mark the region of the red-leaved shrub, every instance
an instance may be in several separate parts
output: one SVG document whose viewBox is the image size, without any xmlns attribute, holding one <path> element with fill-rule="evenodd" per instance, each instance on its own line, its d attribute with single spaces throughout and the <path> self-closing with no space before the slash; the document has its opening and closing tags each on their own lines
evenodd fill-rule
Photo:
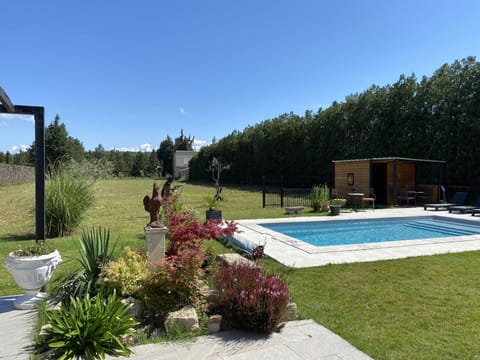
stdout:
<svg viewBox="0 0 480 360">
<path fill-rule="evenodd" d="M 216 239 L 225 236 L 231 236 L 236 230 L 236 224 L 233 222 L 226 222 L 224 226 L 219 222 L 214 220 L 210 220 L 203 224 L 201 223 L 192 210 L 184 209 L 179 205 L 179 195 L 177 194 L 164 200 L 162 205 L 163 213 L 163 219 L 169 231 L 169 246 L 166 252 L 167 256 L 176 256 L 184 249 L 198 249 L 201 245 L 201 241 L 207 239 Z"/>
<path fill-rule="evenodd" d="M 236 263 L 230 266 L 219 266 L 214 278 L 215 285 L 219 293 L 218 299 L 210 305 L 210 312 L 221 314 L 223 318 L 224 327 L 230 327 L 269 333 L 276 329 L 283 314 L 289 302 L 288 288 L 285 282 L 278 276 L 264 274 L 258 266 L 241 263 Z"/>
</svg>

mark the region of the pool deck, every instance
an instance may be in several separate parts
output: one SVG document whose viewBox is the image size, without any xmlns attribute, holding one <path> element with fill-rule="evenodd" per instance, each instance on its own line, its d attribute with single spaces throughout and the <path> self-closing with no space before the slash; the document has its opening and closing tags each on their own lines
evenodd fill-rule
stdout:
<svg viewBox="0 0 480 360">
<path fill-rule="evenodd" d="M 351 220 L 403 217 L 434 216 L 446 218 L 470 220 L 480 223 L 480 217 L 475 217 L 468 214 L 450 214 L 446 211 L 426 211 L 421 207 L 407 207 L 403 208 L 372 209 L 348 212 L 341 212 L 340 216 L 298 217 L 288 217 L 273 219 L 267 219 L 237 220 L 239 232 L 235 233 L 234 239 L 240 246 L 251 249 L 259 245 L 264 245 L 266 255 L 287 266 L 297 268 L 321 266 L 332 264 L 378 261 L 420 256 L 480 250 L 480 235 L 459 236 L 443 238 L 437 238 L 351 245 L 317 247 L 267 229 L 258 225 L 258 223 L 275 222 L 325 221 L 342 220 Z"/>
</svg>

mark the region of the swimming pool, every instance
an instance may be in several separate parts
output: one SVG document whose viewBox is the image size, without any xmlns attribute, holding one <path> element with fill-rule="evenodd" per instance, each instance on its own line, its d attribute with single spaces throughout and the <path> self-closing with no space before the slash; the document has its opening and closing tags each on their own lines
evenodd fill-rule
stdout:
<svg viewBox="0 0 480 360">
<path fill-rule="evenodd" d="M 259 223 L 260 226 L 305 242 L 314 246 L 329 246 L 374 243 L 405 240 L 453 237 L 480 234 L 480 227 L 478 223 L 461 219 L 453 219 L 434 216 L 427 216 L 423 217 L 384 218 L 374 219 L 350 220 L 314 221 L 279 223 Z"/>
</svg>

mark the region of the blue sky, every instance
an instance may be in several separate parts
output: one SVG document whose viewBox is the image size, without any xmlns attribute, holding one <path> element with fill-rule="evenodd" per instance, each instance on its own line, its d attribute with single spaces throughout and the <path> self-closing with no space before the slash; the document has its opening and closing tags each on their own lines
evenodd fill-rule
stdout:
<svg viewBox="0 0 480 360">
<path fill-rule="evenodd" d="M 15 104 L 45 106 L 47 126 L 58 112 L 70 135 L 78 138 L 88 150 L 100 144 L 107 148 L 149 149 L 157 147 L 166 136 L 177 137 L 182 129 L 201 143 L 225 136 L 232 132 L 291 111 L 298 114 L 327 107 L 335 100 L 342 101 L 347 95 L 363 91 L 373 84 L 382 86 L 397 81 L 401 73 L 431 76 L 440 65 L 474 55 L 480 61 L 480 0 L 379 0 L 351 1 L 261 0 L 223 1 L 104 0 L 100 1 L 16 0 L 0 3 L 0 17 L 2 44 L 0 48 L 0 84 Z M 0 116 L 0 151 L 16 151 L 23 145 L 30 145 L 35 137 L 32 120 Z"/>
</svg>

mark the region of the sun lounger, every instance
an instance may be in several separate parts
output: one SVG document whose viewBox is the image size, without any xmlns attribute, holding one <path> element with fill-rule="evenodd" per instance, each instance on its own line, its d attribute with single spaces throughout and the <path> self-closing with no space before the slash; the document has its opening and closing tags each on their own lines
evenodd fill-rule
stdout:
<svg viewBox="0 0 480 360">
<path fill-rule="evenodd" d="M 449 210 L 450 207 L 455 206 L 460 206 L 464 205 L 465 201 L 466 198 L 468 193 L 466 192 L 459 192 L 455 193 L 451 203 L 442 203 L 424 204 L 424 210 L 427 210 L 427 208 L 433 208 L 435 211 L 440 210 Z"/>
<path fill-rule="evenodd" d="M 479 196 L 476 201 L 475 205 L 472 206 L 462 205 L 453 206 L 449 207 L 449 213 L 456 212 L 463 214 L 467 213 L 471 213 L 476 209 L 480 209 L 480 196 Z"/>
<path fill-rule="evenodd" d="M 449 213 L 456 212 L 463 214 L 472 212 L 475 208 L 474 206 L 458 205 L 453 205 L 448 208 Z"/>
</svg>

